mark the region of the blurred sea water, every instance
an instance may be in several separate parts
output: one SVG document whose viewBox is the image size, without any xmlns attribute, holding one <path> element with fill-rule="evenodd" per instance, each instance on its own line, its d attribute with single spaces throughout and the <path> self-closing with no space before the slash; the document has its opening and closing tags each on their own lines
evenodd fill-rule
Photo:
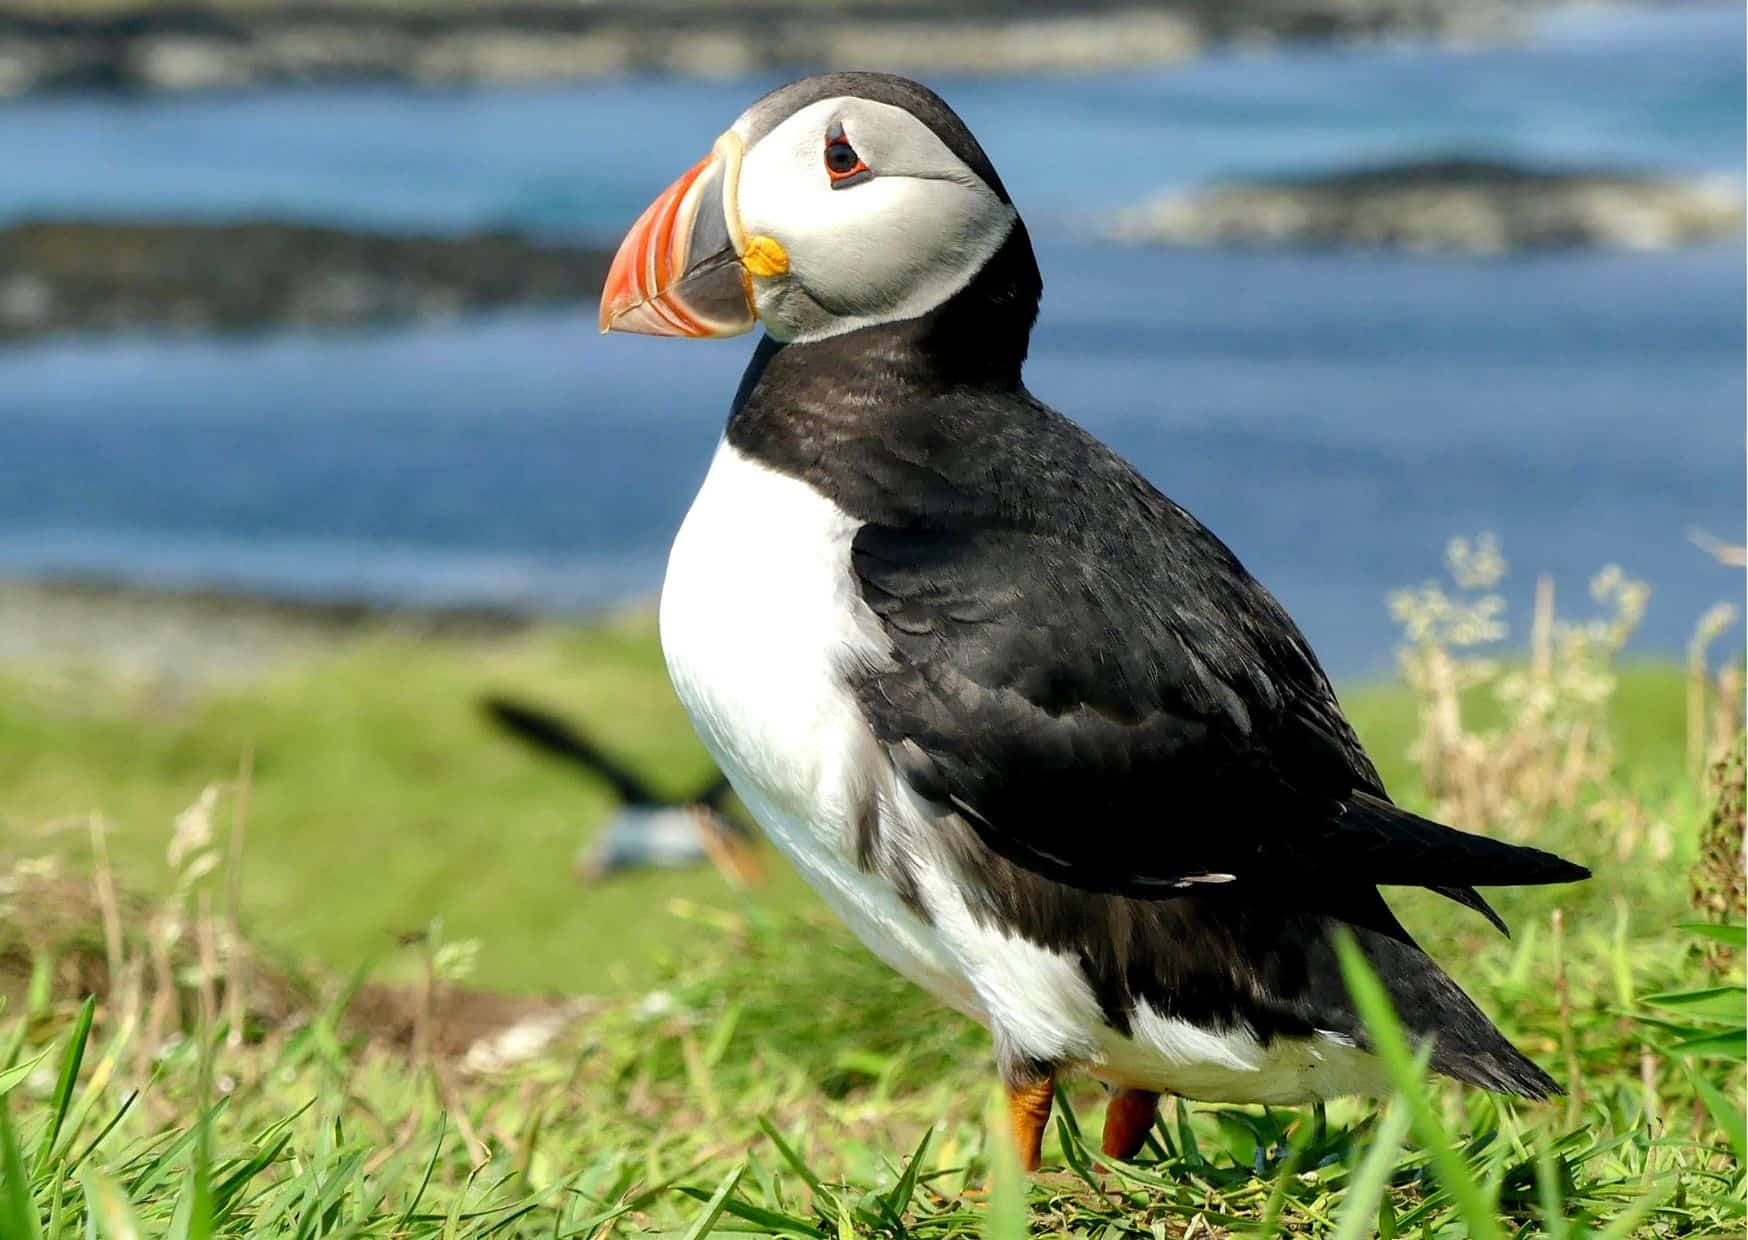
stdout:
<svg viewBox="0 0 1748 1240">
<path fill-rule="evenodd" d="M 1644 644 L 1674 650 L 1709 602 L 1741 596 L 1741 581 L 1688 543 L 1691 527 L 1740 542 L 1743 533 L 1744 255 L 1739 245 L 1651 255 L 1580 253 L 1493 260 L 1409 256 L 1124 250 L 1095 239 L 1098 220 L 1163 188 L 1440 152 L 1485 153 L 1565 166 L 1624 166 L 1743 179 L 1743 8 L 1696 3 L 1562 15 L 1531 45 L 1458 51 L 1399 45 L 1220 54 L 1171 73 L 934 82 L 980 136 L 1033 229 L 1047 287 L 1028 383 L 1113 444 L 1219 533 L 1292 610 L 1337 675 L 1383 671 L 1393 636 L 1384 593 L 1435 574 L 1449 535 L 1497 531 L 1524 596 L 1535 571 L 1552 571 L 1572 609 L 1594 569 L 1615 561 L 1656 588 Z M 0 350 L 0 571 L 240 588 L 297 595 L 578 610 L 654 591 L 667 545 L 706 465 L 751 339 L 697 344 L 596 336 L 591 307 L 350 334 L 284 332 L 225 339 L 74 338 Z M 192 216 L 274 214 L 427 232 L 501 225 L 608 242 L 769 83 L 644 80 L 525 91 L 428 91 L 383 85 L 156 98 L 51 95 L 0 104 L 0 219 L 50 213 Z"/>
</svg>

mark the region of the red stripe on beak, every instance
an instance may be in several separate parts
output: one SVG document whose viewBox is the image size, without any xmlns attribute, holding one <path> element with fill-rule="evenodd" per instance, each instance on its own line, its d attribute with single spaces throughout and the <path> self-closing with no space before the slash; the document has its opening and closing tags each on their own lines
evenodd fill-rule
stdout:
<svg viewBox="0 0 1748 1240">
<path fill-rule="evenodd" d="M 730 243 L 732 233 L 726 217 L 732 210 L 732 188 L 725 183 L 738 175 L 738 159 L 724 157 L 719 148 L 682 175 L 643 212 L 619 246 L 604 286 L 599 322 L 602 331 L 620 331 L 669 336 L 704 337 L 735 335 L 753 326 L 750 283 Z"/>
<path fill-rule="evenodd" d="M 600 313 L 600 330 L 642 331 L 667 335 L 693 334 L 653 304 L 668 282 L 675 263 L 670 252 L 675 231 L 675 222 L 685 195 L 713 159 L 707 156 L 675 181 L 640 215 L 618 248 L 604 287 Z"/>
</svg>

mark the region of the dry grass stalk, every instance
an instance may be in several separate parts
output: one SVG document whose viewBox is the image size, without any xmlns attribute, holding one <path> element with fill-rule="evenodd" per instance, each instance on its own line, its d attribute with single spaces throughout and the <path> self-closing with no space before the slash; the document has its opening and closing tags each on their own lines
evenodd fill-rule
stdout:
<svg viewBox="0 0 1748 1240">
<path fill-rule="evenodd" d="M 492 1148 L 480 1135 L 472 1122 L 465 1106 L 445 1074 L 439 1062 L 433 1059 L 428 1064 L 435 1091 L 443 1108 L 455 1123 L 471 1153 L 475 1167 L 482 1167 L 489 1163 L 493 1155 Z"/>
<path fill-rule="evenodd" d="M 1654 1131 L 1661 1128 L 1661 1104 L 1658 1084 L 1660 1067 L 1659 1059 L 1648 1041 L 1642 1045 L 1640 1060 L 1640 1081 L 1646 1116 Z M 1654 1165 L 1651 1160 L 1647 1160 L 1646 1172 L 1650 1174 Z"/>
<path fill-rule="evenodd" d="M 1723 665 L 1715 679 L 1715 690 L 1710 728 L 1712 744 L 1709 752 L 1714 763 L 1725 756 L 1733 749 L 1739 752 L 1742 746 L 1741 735 L 1745 720 L 1744 677 L 1741 663 L 1732 658 Z"/>
<path fill-rule="evenodd" d="M 1739 728 L 1724 746 L 1709 771 L 1711 810 L 1701 832 L 1699 855 L 1692 874 L 1691 901 L 1700 920 L 1739 924 L 1748 919 L 1748 878 L 1745 874 L 1744 832 L 1748 825 L 1748 773 L 1745 769 L 1744 746 L 1748 739 Z M 1709 965 L 1720 973 L 1732 969 L 1735 953 L 1721 943 L 1707 943 L 1703 949 Z"/>
<path fill-rule="evenodd" d="M 221 1011 L 229 1023 L 228 1048 L 254 1036 L 268 1042 L 285 1039 L 331 1010 L 314 988 L 257 956 L 241 933 L 239 886 L 251 764 L 246 754 L 235 785 L 209 787 L 175 820 L 167 852 L 174 885 L 164 900 L 150 904 L 117 885 L 108 845 L 109 823 L 92 814 L 48 824 L 44 833 L 89 832 L 94 862 L 93 878 L 62 876 L 54 856 L 0 863 L 0 994 L 29 994 L 33 1004 L 91 994 L 99 999 L 97 1021 L 107 1046 L 91 1077 L 101 1084 L 123 1069 L 133 1077 L 142 1109 L 162 1125 L 176 1118 L 151 1084 L 162 1053 L 185 1037 L 198 1035 L 204 1054 Z M 532 1056 L 590 1010 L 585 1002 L 497 995 L 460 986 L 475 968 L 479 946 L 476 940 L 445 941 L 440 919 L 407 941 L 419 943 L 426 967 L 422 986 L 365 985 L 352 995 L 343 1016 L 346 1037 L 358 1036 L 380 1053 L 403 1054 L 412 1043 L 414 1068 L 432 1087 L 477 1160 L 489 1160 L 491 1148 L 482 1118 L 465 1113 L 451 1073 L 495 1072 Z M 255 1055 L 225 1056 L 225 1070 L 204 1061 L 219 1089 L 263 1060 Z M 226 793 L 231 795 L 228 848 L 216 843 L 214 827 Z M 398 1139 L 386 1124 L 385 1140 Z"/>
<path fill-rule="evenodd" d="M 148 931 L 148 947 L 150 954 L 153 992 L 146 1025 L 146 1038 L 140 1052 L 149 1058 L 153 1049 L 164 1045 L 172 1030 L 178 1030 L 176 980 L 172 952 L 176 938 L 173 919 L 161 914 L 154 917 Z"/>
<path fill-rule="evenodd" d="M 226 920 L 225 1006 L 227 1027 L 226 1044 L 233 1049 L 243 1043 L 245 1018 L 245 994 L 248 983 L 241 914 L 241 887 L 245 834 L 251 795 L 254 751 L 251 743 L 245 745 L 240 758 L 232 805 L 231 830 L 227 855 L 226 900 L 225 904 Z"/>
<path fill-rule="evenodd" d="M 1584 1087 L 1574 1022 L 1570 986 L 1566 961 L 1563 909 L 1555 908 L 1551 915 L 1552 944 L 1555 964 L 1555 988 L 1562 1049 L 1566 1064 L 1566 1084 L 1571 1122 L 1575 1122 L 1583 1109 Z"/>
<path fill-rule="evenodd" d="M 195 895 L 197 912 L 194 922 L 199 967 L 197 992 L 200 1000 L 199 1027 L 203 1034 L 210 1030 L 218 1015 L 217 989 L 219 972 L 216 923 L 211 891 L 203 886 Z"/>
<path fill-rule="evenodd" d="M 1703 779 L 1707 768 L 1717 759 L 1721 750 L 1735 735 L 1740 707 L 1740 673 L 1734 661 L 1729 661 L 1714 679 L 1709 670 L 1709 648 L 1736 620 L 1736 608 L 1726 603 L 1715 604 L 1701 617 L 1689 642 L 1687 654 L 1687 753 L 1689 766 L 1696 778 Z"/>
<path fill-rule="evenodd" d="M 1690 529 L 1687 534 L 1691 542 L 1711 556 L 1719 563 L 1728 567 L 1742 567 L 1748 564 L 1748 547 L 1719 539 L 1705 531 L 1697 529 Z"/>
<path fill-rule="evenodd" d="M 409 1067 L 415 1070 L 422 1064 L 430 1062 L 433 1058 L 433 1037 L 438 981 L 432 953 L 427 949 L 423 956 L 423 965 L 412 1036 L 409 1047 Z"/>
<path fill-rule="evenodd" d="M 45 834 L 84 826 L 93 861 L 90 879 L 60 878 L 53 858 L 29 858 L 0 865 L 0 901 L 8 915 L 0 920 L 0 988 L 14 990 L 47 966 L 53 989 L 64 995 L 94 994 L 100 998 L 99 1022 L 110 1030 L 114 1056 L 127 1056 L 141 1080 L 149 1079 L 156 1056 L 191 1028 L 191 1018 L 208 1028 L 222 1009 L 233 1013 L 239 1030 L 252 1002 L 276 1020 L 295 1006 L 295 987 L 282 973 L 263 978 L 257 994 L 249 994 L 242 971 L 249 952 L 219 910 L 213 881 L 221 859 L 212 841 L 212 826 L 222 790 L 214 785 L 175 819 L 167 852 L 174 881 L 171 895 L 153 905 L 119 889 L 109 842 L 112 824 L 96 813 L 47 825 Z"/>
<path fill-rule="evenodd" d="M 1455 539 L 1447 546 L 1447 565 L 1454 590 L 1435 582 L 1391 595 L 1390 607 L 1409 640 L 1398 652 L 1402 670 L 1416 697 L 1420 727 L 1412 752 L 1443 817 L 1473 829 L 1496 829 L 1513 836 L 1528 836 L 1554 809 L 1570 809 L 1611 774 L 1614 762 L 1606 710 L 1616 687 L 1613 660 L 1643 617 L 1650 590 L 1611 565 L 1592 581 L 1591 592 L 1604 614 L 1580 624 L 1558 618 L 1553 581 L 1545 576 L 1538 579 L 1527 663 L 1513 664 L 1486 655 L 1508 636 L 1505 599 L 1499 588 L 1508 568 L 1495 541 L 1485 534 L 1475 540 Z M 1667 851 L 1667 833 L 1652 826 L 1638 833 Z M 1493 716 L 1485 726 L 1476 717 Z"/>
<path fill-rule="evenodd" d="M 108 825 L 100 815 L 93 814 L 88 818 L 93 854 L 93 882 L 104 935 L 109 984 L 113 989 L 119 982 L 123 967 L 123 944 L 121 920 L 107 845 Z"/>
</svg>

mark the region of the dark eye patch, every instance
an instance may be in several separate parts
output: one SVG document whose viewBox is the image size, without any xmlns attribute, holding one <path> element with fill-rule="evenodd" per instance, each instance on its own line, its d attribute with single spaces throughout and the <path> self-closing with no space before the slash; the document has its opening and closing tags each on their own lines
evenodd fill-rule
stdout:
<svg viewBox="0 0 1748 1240">
<path fill-rule="evenodd" d="M 841 122 L 833 122 L 827 129 L 825 136 L 824 162 L 832 189 L 849 188 L 872 178 L 872 172 L 858 154 L 847 138 Z"/>
</svg>

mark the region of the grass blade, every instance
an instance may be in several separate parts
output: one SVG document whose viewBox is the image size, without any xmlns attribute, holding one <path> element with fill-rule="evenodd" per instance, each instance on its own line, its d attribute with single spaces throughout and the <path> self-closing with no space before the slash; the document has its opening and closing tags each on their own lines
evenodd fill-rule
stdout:
<svg viewBox="0 0 1748 1240">
<path fill-rule="evenodd" d="M 1685 1039 L 1668 1047 L 1668 1054 L 1725 1059 L 1741 1062 L 1748 1058 L 1748 1041 L 1743 1030 L 1738 1028 Z"/>
<path fill-rule="evenodd" d="M 1646 996 L 1640 1001 L 1646 1005 L 1680 1011 L 1690 1018 L 1741 1019 L 1748 1004 L 1748 988 L 1741 985 L 1726 985 L 1685 991 L 1659 993 Z"/>
<path fill-rule="evenodd" d="M 1435 1173 L 1472 1236 L 1479 1240 L 1504 1240 L 1504 1233 L 1488 1195 L 1452 1145 L 1416 1064 L 1416 1060 L 1389 996 L 1350 932 L 1340 931 L 1336 940 L 1342 975 L 1371 1037 L 1373 1048 L 1408 1105 L 1417 1137 L 1429 1149 Z"/>
<path fill-rule="evenodd" d="M 911 1202 L 923 1162 L 934 1131 L 930 1128 L 926 1130 L 898 1182 L 882 1199 L 889 1219 L 896 1228 L 902 1229 L 902 1219 Z"/>
<path fill-rule="evenodd" d="M 1191 1125 L 1189 1104 L 1182 1097 L 1173 1099 L 1174 1117 L 1178 1144 L 1183 1161 L 1193 1166 L 1198 1165 L 1204 1162 L 1195 1133 Z"/>
<path fill-rule="evenodd" d="M 1293 1129 L 1287 1154 L 1276 1169 L 1274 1179 L 1258 1227 L 1258 1234 L 1265 1240 L 1279 1234 L 1279 1218 L 1301 1167 L 1316 1138 L 1312 1124 L 1301 1123 Z"/>
<path fill-rule="evenodd" d="M 1739 949 L 1748 949 L 1748 926 L 1703 922 L 1686 922 L 1678 924 L 1677 929 Z"/>
<path fill-rule="evenodd" d="M 784 1160 L 816 1194 L 823 1191 L 822 1182 L 799 1155 L 785 1140 L 766 1116 L 760 1116 L 758 1120 L 759 1127 L 773 1142 Z"/>
<path fill-rule="evenodd" d="M 1697 1072 L 1691 1072 L 1690 1077 L 1697 1092 L 1714 1120 L 1719 1126 L 1730 1145 L 1738 1164 L 1748 1161 L 1748 1117 L 1709 1081 Z"/>
<path fill-rule="evenodd" d="M 127 1114 L 140 1096 L 140 1091 L 136 1089 L 129 1092 L 115 1112 L 103 1127 L 68 1165 L 69 1171 L 77 1169 L 110 1134 Z"/>
<path fill-rule="evenodd" d="M 167 1240 L 192 1240 L 193 1218 L 197 1203 L 194 1187 L 194 1176 L 192 1168 L 183 1174 L 175 1205 L 166 1234 Z"/>
<path fill-rule="evenodd" d="M 1411 1123 L 1411 1110 L 1405 1099 L 1398 1097 L 1391 1104 L 1382 1122 L 1373 1135 L 1373 1142 L 1358 1170 L 1348 1184 L 1334 1240 L 1361 1240 L 1376 1229 L 1380 1202 L 1387 1194 L 1390 1178 Z"/>
<path fill-rule="evenodd" d="M 8 1240 L 40 1240 L 40 1220 L 32 1194 L 30 1180 L 25 1171 L 22 1154 L 12 1122 L 8 1100 L 0 1097 L 0 1225 L 0 1230 Z"/>
<path fill-rule="evenodd" d="M 1631 1203 L 1627 1209 L 1613 1219 L 1606 1227 L 1595 1233 L 1595 1240 L 1623 1240 L 1635 1234 L 1646 1217 L 1663 1203 L 1667 1194 L 1663 1192 L 1654 1193 L 1647 1190 Z"/>
<path fill-rule="evenodd" d="M 724 1204 L 746 1171 L 745 1162 L 736 1165 L 730 1173 L 719 1186 L 706 1204 L 704 1210 L 688 1229 L 683 1240 L 698 1240 L 709 1233 L 724 1210 Z"/>
<path fill-rule="evenodd" d="M 1565 1200 L 1565 1180 L 1551 1144 L 1544 1140 L 1536 1144 L 1536 1183 L 1539 1206 L 1548 1240 L 1566 1240 L 1570 1230 L 1566 1217 Z"/>
<path fill-rule="evenodd" d="M 292 1139 L 289 1133 L 281 1132 L 275 1141 L 259 1151 L 242 1165 L 234 1170 L 212 1190 L 214 1220 L 222 1219 L 229 1209 L 234 1197 L 246 1187 L 247 1183 L 276 1160 Z"/>
<path fill-rule="evenodd" d="M 86 1202 L 88 1217 L 96 1234 L 104 1240 L 138 1240 L 142 1233 L 131 1206 L 119 1185 L 94 1169 L 87 1169 L 78 1176 Z"/>
<path fill-rule="evenodd" d="M 0 1073 L 0 1098 L 3 1098 L 30 1075 L 48 1054 L 46 1050 L 34 1058 Z"/>
<path fill-rule="evenodd" d="M 39 1139 L 33 1174 L 40 1175 L 48 1168 L 72 1101 L 73 1091 L 89 1037 L 94 1016 L 95 996 L 88 996 L 80 1008 L 63 1057 L 61 1068 L 51 1103 L 48 1122 Z"/>
<path fill-rule="evenodd" d="M 1007 1138 L 1004 1125 L 992 1123 L 991 1177 L 990 1198 L 983 1231 L 984 1240 L 1028 1240 L 1030 1234 L 1027 1206 L 1027 1183 L 1012 1142 Z"/>
<path fill-rule="evenodd" d="M 807 1220 L 775 1210 L 755 1206 L 730 1196 L 723 1201 L 724 1212 L 752 1223 L 774 1234 L 796 1234 L 815 1237 L 824 1237 L 826 1233 Z M 697 1200 L 707 1202 L 711 1198 L 700 1189 L 684 1185 L 676 1187 L 678 1191 Z M 617 1210 L 613 1217 L 629 1211 L 634 1206 L 628 1205 Z"/>
<path fill-rule="evenodd" d="M 197 1127 L 190 1187 L 191 1204 L 189 1232 L 189 1240 L 209 1240 L 213 1233 L 213 1203 L 211 1173 L 211 1108 L 204 1106 L 196 1123 Z M 203 1100 L 210 1096 L 207 1065 L 202 1064 L 200 1096 Z"/>
<path fill-rule="evenodd" d="M 1064 1114 L 1059 1112 L 1055 1119 L 1060 1147 L 1063 1159 L 1074 1173 L 1096 1194 L 1103 1194 L 1089 1163 L 1089 1156 L 1083 1142 L 1077 1138 L 1076 1130 L 1071 1127 Z"/>
<path fill-rule="evenodd" d="M 447 1111 L 439 1113 L 437 1134 L 430 1157 L 427 1162 L 419 1185 L 400 1217 L 395 1228 L 396 1232 L 405 1230 L 427 1190 L 440 1155 L 446 1132 L 447 1120 Z"/>
</svg>

